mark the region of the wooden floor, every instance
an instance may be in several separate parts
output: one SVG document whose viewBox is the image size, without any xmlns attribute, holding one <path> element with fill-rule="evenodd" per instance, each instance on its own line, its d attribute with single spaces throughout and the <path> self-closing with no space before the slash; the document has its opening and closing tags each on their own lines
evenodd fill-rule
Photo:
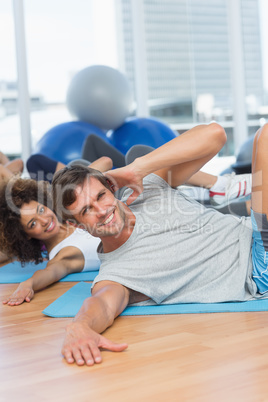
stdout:
<svg viewBox="0 0 268 402">
<path fill-rule="evenodd" d="M 70 319 L 48 318 L 41 313 L 43 309 L 72 286 L 73 283 L 58 283 L 37 294 L 32 302 L 15 307 L 1 305 L 0 344 L 0 401 L 18 402 L 67 401 L 76 402 L 85 401 L 104 402 L 159 401 L 208 401 L 248 402 L 268 401 L 268 312 L 248 313 L 192 314 L 186 315 L 119 317 L 113 327 L 105 332 L 111 340 L 129 343 L 129 348 L 121 353 L 103 352 L 103 363 L 92 367 L 68 365 L 63 361 L 60 353 L 65 327 Z M 0 285 L 1 299 L 13 291 L 17 285 Z"/>
</svg>

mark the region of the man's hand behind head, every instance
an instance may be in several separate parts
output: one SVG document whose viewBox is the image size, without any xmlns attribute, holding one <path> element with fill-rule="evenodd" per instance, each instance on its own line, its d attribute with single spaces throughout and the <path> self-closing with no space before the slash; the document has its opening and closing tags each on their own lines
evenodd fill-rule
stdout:
<svg viewBox="0 0 268 402">
<path fill-rule="evenodd" d="M 113 192 L 125 186 L 132 189 L 133 193 L 129 197 L 126 202 L 128 206 L 142 193 L 143 189 L 143 181 L 142 183 L 143 178 L 142 174 L 136 169 L 135 162 L 122 168 L 120 168 L 106 172 L 105 175 L 109 181 Z"/>
</svg>

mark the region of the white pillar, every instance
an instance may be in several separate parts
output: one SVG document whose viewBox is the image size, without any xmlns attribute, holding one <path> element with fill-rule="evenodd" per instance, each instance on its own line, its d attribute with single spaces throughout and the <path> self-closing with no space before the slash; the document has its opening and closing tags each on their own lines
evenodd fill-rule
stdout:
<svg viewBox="0 0 268 402">
<path fill-rule="evenodd" d="M 135 76 L 135 82 L 136 98 L 137 106 L 136 115 L 139 117 L 145 117 L 149 116 L 148 97 L 148 87 L 146 49 L 145 36 L 145 32 L 144 9 L 143 0 L 131 0 L 132 19 L 133 35 L 133 45 Z"/>
<path fill-rule="evenodd" d="M 227 0 L 228 9 L 229 31 L 229 36 L 231 72 L 232 85 L 233 105 L 234 135 L 235 152 L 237 152 L 241 145 L 248 137 L 247 117 L 246 100 L 245 75 L 244 55 L 243 38 L 241 8 L 241 0 Z"/>
<path fill-rule="evenodd" d="M 20 127 L 21 132 L 22 152 L 22 158 L 24 162 L 27 160 L 31 153 L 32 148 L 31 143 L 31 134 L 30 111 L 30 101 L 28 89 L 27 62 L 25 40 L 24 17 L 23 4 L 23 0 L 13 0 L 14 22 L 15 29 L 16 51 L 17 66 L 18 86 L 18 99 L 19 105 Z"/>
<path fill-rule="evenodd" d="M 124 73 L 126 73 L 125 57 L 124 42 L 123 22 L 123 18 L 122 5 L 121 1 L 114 0 L 115 18 L 116 42 L 117 42 L 117 59 L 119 70 L 123 72 Z"/>
</svg>

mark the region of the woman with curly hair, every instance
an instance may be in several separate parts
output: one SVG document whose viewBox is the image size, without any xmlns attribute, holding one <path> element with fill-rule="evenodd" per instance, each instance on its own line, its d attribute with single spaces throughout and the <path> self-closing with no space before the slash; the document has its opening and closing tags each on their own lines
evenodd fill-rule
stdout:
<svg viewBox="0 0 268 402">
<path fill-rule="evenodd" d="M 21 283 L 11 296 L 5 299 L 3 303 L 12 306 L 17 306 L 25 301 L 29 303 L 34 296 L 34 292 L 40 290 L 57 281 L 69 274 L 86 270 L 95 270 L 99 268 L 99 262 L 96 250 L 100 240 L 92 236 L 86 231 L 60 222 L 53 211 L 48 182 L 13 177 L 7 182 L 3 182 L 0 187 L 0 238 L 1 250 L 9 257 L 15 257 L 21 262 L 22 266 L 27 262 L 33 261 L 38 264 L 48 257 L 49 261 L 46 268 L 35 272 L 32 277 Z M 100 170 L 107 170 L 107 160 L 92 162 L 91 167 L 96 166 Z"/>
</svg>

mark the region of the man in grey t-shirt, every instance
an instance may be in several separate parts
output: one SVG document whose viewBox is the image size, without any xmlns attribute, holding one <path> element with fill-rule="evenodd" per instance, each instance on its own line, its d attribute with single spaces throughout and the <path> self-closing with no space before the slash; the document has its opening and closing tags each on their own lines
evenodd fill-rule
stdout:
<svg viewBox="0 0 268 402">
<path fill-rule="evenodd" d="M 54 200 L 56 209 L 66 219 L 74 218 L 78 224 L 83 224 L 92 235 L 100 238 L 99 255 L 102 261 L 100 272 L 93 285 L 92 297 L 85 300 L 73 323 L 68 327 L 62 352 L 67 362 L 90 365 L 101 362 L 100 348 L 118 351 L 126 349 L 126 344 L 117 345 L 100 335 L 130 303 L 156 303 L 241 301 L 264 296 L 268 290 L 268 283 L 266 255 L 268 248 L 268 159 L 266 154 L 268 147 L 268 124 L 256 133 L 253 151 L 252 225 L 250 219 L 238 218 L 207 209 L 172 189 L 184 183 L 221 149 L 227 139 L 223 128 L 215 123 L 195 127 L 149 154 L 137 159 L 126 167 L 108 172 L 109 180 L 96 171 L 85 168 L 66 168 L 55 176 L 53 183 Z M 123 194 L 122 201 L 118 201 L 111 190 L 115 185 L 120 188 L 126 186 L 133 190 L 131 194 L 127 189 Z"/>
</svg>

